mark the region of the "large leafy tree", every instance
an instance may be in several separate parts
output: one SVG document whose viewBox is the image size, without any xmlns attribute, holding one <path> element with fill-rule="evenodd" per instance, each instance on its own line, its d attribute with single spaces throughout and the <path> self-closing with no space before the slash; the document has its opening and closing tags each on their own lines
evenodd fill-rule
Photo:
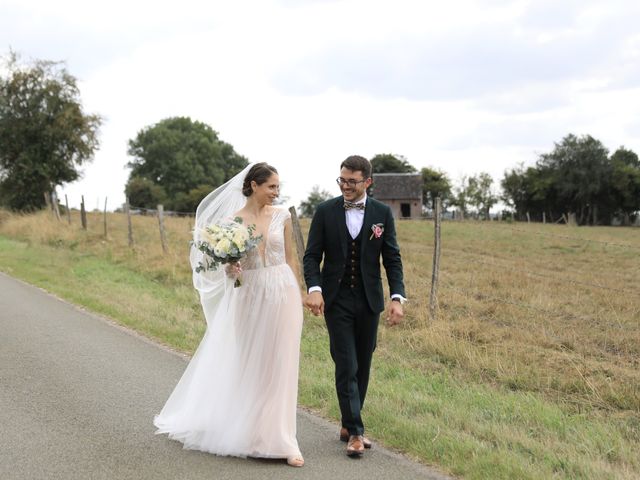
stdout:
<svg viewBox="0 0 640 480">
<path fill-rule="evenodd" d="M 452 188 L 451 183 L 447 175 L 442 171 L 426 167 L 423 167 L 420 172 L 422 176 L 423 190 L 423 203 L 426 207 L 433 208 L 436 197 L 440 197 L 443 205 L 446 207 L 452 200 Z"/>
<path fill-rule="evenodd" d="M 636 215 L 640 208 L 640 161 L 636 153 L 623 147 L 621 147 L 613 153 L 610 158 L 612 171 L 611 178 L 611 194 L 616 214 L 620 215 L 624 224 L 628 225 L 632 216 Z"/>
<path fill-rule="evenodd" d="M 539 169 L 532 167 L 525 168 L 523 165 L 517 167 L 507 171 L 501 183 L 503 193 L 500 198 L 504 202 L 506 206 L 514 210 L 516 217 L 522 221 L 528 212 L 532 218 L 542 222 L 543 212 L 553 212 L 554 208 L 554 199 L 551 181 L 551 177 L 545 169 Z M 553 220 L 553 214 L 548 218 Z"/>
<path fill-rule="evenodd" d="M 325 190 L 320 190 L 320 186 L 316 185 L 315 184 L 306 200 L 301 202 L 299 208 L 300 215 L 304 217 L 312 217 L 318 205 L 332 196 L 331 193 Z"/>
<path fill-rule="evenodd" d="M 84 113 L 76 78 L 69 74 L 63 63 L 40 60 L 23 63 L 17 54 L 11 52 L 4 60 L 4 69 L 0 75 L 0 198 L 5 205 L 14 210 L 29 210 L 41 208 L 45 205 L 45 195 L 50 195 L 59 185 L 77 180 L 80 176 L 80 166 L 91 160 L 98 145 L 98 130 L 102 119 L 97 115 Z"/>
<path fill-rule="evenodd" d="M 166 208 L 178 210 L 194 210 L 203 192 L 218 186 L 228 180 L 248 164 L 247 159 L 237 153 L 231 145 L 219 139 L 218 133 L 205 123 L 194 121 L 187 117 L 173 117 L 162 120 L 156 124 L 145 128 L 138 133 L 135 139 L 130 140 L 128 153 L 134 158 L 128 165 L 131 169 L 129 183 L 136 178 L 144 178 L 161 187 L 166 194 Z"/>
<path fill-rule="evenodd" d="M 501 181 L 502 194 L 501 199 L 507 207 L 511 208 L 518 215 L 524 210 L 526 210 L 530 202 L 531 195 L 529 186 L 527 185 L 526 170 L 522 164 L 517 167 L 506 171 L 504 177 Z"/>
<path fill-rule="evenodd" d="M 598 223 L 598 217 L 599 209 L 605 208 L 609 202 L 606 196 L 611 172 L 608 157 L 608 151 L 601 142 L 588 135 L 578 137 L 570 133 L 561 142 L 556 144 L 552 152 L 541 155 L 537 164 L 539 169 L 544 172 L 553 194 L 557 201 L 556 209 L 564 205 L 566 212 L 575 214 L 579 224 L 585 224 L 589 222 Z"/>
<path fill-rule="evenodd" d="M 372 173 L 412 173 L 416 172 L 416 168 L 407 161 L 406 158 L 400 155 L 386 154 L 377 154 L 370 160 L 372 167 Z"/>
<path fill-rule="evenodd" d="M 616 216 L 627 224 L 640 208 L 640 161 L 635 153 L 622 147 L 608 157 L 608 152 L 601 142 L 588 135 L 580 137 L 569 134 L 549 153 L 540 155 L 535 167 L 525 168 L 521 166 L 506 172 L 501 184 L 503 189 L 503 199 L 507 205 L 514 209 L 520 219 L 528 212 L 532 218 L 541 220 L 544 213 L 552 222 L 564 214 L 568 218 L 573 214 L 579 224 L 610 223 Z"/>
</svg>

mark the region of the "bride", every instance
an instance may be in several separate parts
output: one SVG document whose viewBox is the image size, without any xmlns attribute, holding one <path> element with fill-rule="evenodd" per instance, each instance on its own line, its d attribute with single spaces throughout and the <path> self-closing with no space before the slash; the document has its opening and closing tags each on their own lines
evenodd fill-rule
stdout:
<svg viewBox="0 0 640 480">
<path fill-rule="evenodd" d="M 256 225 L 254 235 L 262 235 L 262 240 L 241 262 L 225 270 L 193 273 L 194 286 L 199 292 L 207 324 L 205 335 L 184 373 L 160 413 L 154 420 L 157 431 L 183 443 L 185 449 L 194 449 L 221 455 L 286 459 L 289 465 L 301 467 L 304 463 L 296 438 L 296 410 L 300 340 L 302 325 L 301 295 L 294 271 L 291 218 L 288 210 L 272 206 L 279 193 L 279 179 L 276 169 L 264 162 L 250 165 L 228 182 L 210 193 L 197 208 L 194 241 L 198 242 L 201 229 L 222 219 L 239 216 L 245 225 Z M 196 268 L 203 254 L 192 246 L 190 257 L 192 268 Z M 234 275 L 241 275 L 242 287 L 233 288 Z"/>
</svg>

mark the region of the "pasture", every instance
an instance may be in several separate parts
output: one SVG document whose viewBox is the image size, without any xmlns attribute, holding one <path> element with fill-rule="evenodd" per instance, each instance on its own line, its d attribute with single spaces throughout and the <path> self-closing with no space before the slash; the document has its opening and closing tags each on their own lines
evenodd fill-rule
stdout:
<svg viewBox="0 0 640 480">
<path fill-rule="evenodd" d="M 402 221 L 397 224 L 409 300 L 404 325 L 394 328 L 381 327 L 365 414 L 370 436 L 387 446 L 465 478 L 639 478 L 640 460 L 636 447 L 640 442 L 640 228 L 585 227 L 497 222 L 443 222 L 437 319 L 429 319 L 428 306 L 433 250 L 433 224 L 428 221 Z M 134 248 L 128 248 L 126 216 L 118 213 L 108 214 L 108 236 L 104 238 L 102 214 L 89 213 L 87 232 L 80 228 L 79 213 L 72 212 L 72 225 L 54 219 L 48 212 L 20 216 L 0 211 L 0 269 L 111 318 L 175 349 L 192 353 L 205 329 L 187 260 L 192 218 L 166 218 L 168 253 L 162 253 L 156 217 L 133 216 Z M 332 419 L 338 416 L 324 321 L 306 314 L 303 336 L 299 398 L 301 405 Z M 302 222 L 305 235 L 309 221 Z"/>
</svg>

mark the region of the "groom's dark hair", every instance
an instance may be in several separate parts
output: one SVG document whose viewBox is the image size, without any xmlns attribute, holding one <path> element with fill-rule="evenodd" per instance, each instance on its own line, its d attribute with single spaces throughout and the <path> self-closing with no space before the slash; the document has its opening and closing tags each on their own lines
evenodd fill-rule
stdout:
<svg viewBox="0 0 640 480">
<path fill-rule="evenodd" d="M 361 171 L 365 180 L 371 177 L 372 169 L 371 163 L 366 158 L 357 155 L 353 155 L 346 158 L 341 164 L 340 168 L 346 168 L 352 171 Z"/>
<path fill-rule="evenodd" d="M 267 181 L 273 174 L 278 174 L 277 170 L 272 166 L 265 162 L 261 162 L 252 166 L 247 173 L 244 180 L 242 192 L 244 196 L 248 197 L 252 195 L 253 191 L 250 182 L 255 181 L 257 185 L 261 185 Z"/>
</svg>

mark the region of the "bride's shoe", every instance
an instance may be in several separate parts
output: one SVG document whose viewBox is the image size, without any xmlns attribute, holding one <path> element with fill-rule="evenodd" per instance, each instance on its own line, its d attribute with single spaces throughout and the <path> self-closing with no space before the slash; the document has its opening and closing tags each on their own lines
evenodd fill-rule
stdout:
<svg viewBox="0 0 640 480">
<path fill-rule="evenodd" d="M 302 456 L 293 456 L 287 458 L 287 464 L 294 467 L 302 467 L 304 464 L 304 460 Z"/>
</svg>

